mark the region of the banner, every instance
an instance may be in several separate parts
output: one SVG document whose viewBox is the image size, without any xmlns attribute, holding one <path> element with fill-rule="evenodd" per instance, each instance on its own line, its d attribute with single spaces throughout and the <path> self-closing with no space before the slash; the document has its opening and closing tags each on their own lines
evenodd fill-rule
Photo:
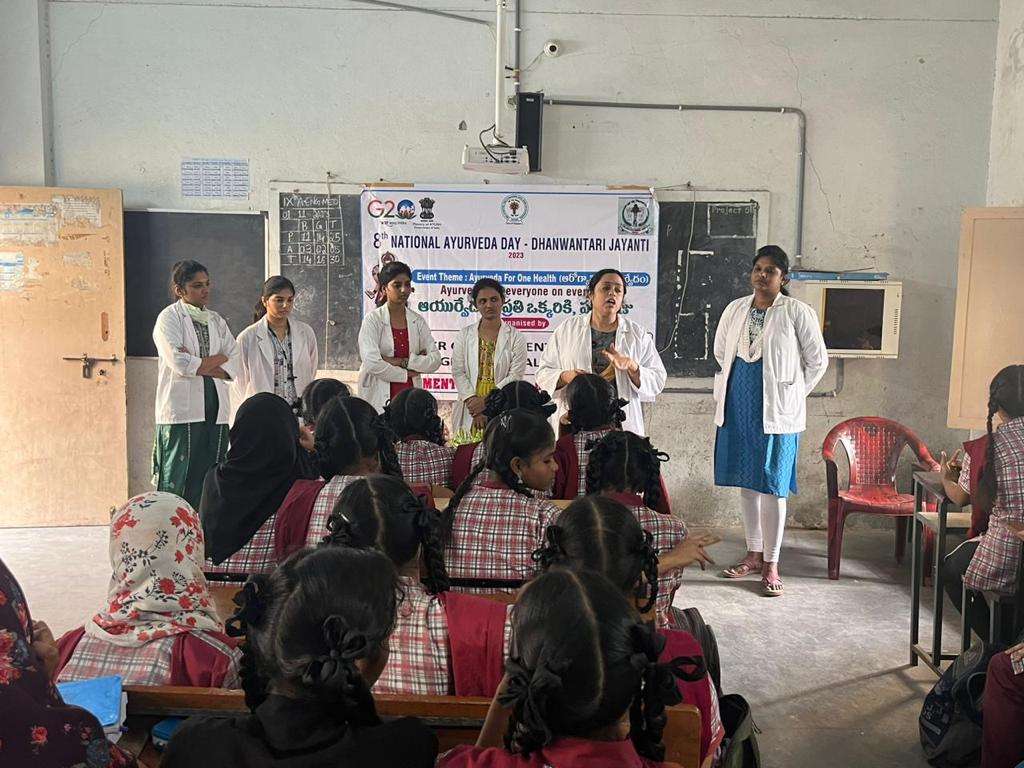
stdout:
<svg viewBox="0 0 1024 768">
<path fill-rule="evenodd" d="M 593 272 L 610 266 L 626 274 L 628 289 L 622 312 L 653 333 L 656 321 L 658 235 L 657 204 L 650 190 L 616 190 L 587 186 L 533 186 L 502 188 L 491 185 L 434 185 L 423 187 L 365 189 L 361 196 L 364 314 L 377 306 L 376 275 L 382 265 L 397 259 L 411 266 L 414 290 L 408 305 L 426 318 L 444 359 L 440 371 L 423 377 L 423 386 L 440 399 L 455 399 L 457 394 L 450 372 L 451 345 L 461 328 L 479 320 L 468 294 L 476 280 L 486 276 L 501 282 L 508 292 L 503 319 L 526 334 L 528 355 L 527 377 L 532 380 L 550 333 L 565 318 L 591 311 L 585 288 Z"/>
</svg>

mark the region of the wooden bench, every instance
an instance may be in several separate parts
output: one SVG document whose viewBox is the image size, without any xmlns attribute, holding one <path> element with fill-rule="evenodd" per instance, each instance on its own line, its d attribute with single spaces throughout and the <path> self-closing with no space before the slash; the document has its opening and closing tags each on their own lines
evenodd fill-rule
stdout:
<svg viewBox="0 0 1024 768">
<path fill-rule="evenodd" d="M 491 699 L 476 697 L 395 695 L 375 695 L 378 713 L 385 719 L 412 716 L 420 718 L 437 734 L 441 753 L 461 744 L 474 744 L 485 719 Z M 140 729 L 150 729 L 159 719 L 174 716 L 232 716 L 247 713 L 242 691 L 231 690 L 165 686 L 125 686 L 129 724 L 138 740 Z M 666 761 L 675 762 L 686 768 L 700 768 L 700 712 L 692 705 L 680 705 L 667 709 L 668 721 L 665 731 Z M 139 757 L 145 766 L 157 766 L 160 755 L 148 744 Z"/>
</svg>

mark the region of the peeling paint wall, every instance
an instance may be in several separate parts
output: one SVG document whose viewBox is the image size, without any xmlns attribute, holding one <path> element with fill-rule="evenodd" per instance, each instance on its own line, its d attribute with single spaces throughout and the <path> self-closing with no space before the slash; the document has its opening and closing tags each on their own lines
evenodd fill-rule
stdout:
<svg viewBox="0 0 1024 768">
<path fill-rule="evenodd" d="M 827 430 L 843 418 L 867 413 L 893 417 L 915 428 L 936 451 L 965 437 L 945 428 L 960 207 L 985 203 L 998 2 L 862 0 L 701 0 L 684 4 L 673 0 L 523 0 L 523 87 L 556 96 L 611 100 L 800 106 L 809 114 L 804 264 L 810 268 L 886 270 L 905 282 L 901 358 L 897 361 L 850 361 L 841 398 L 812 401 L 800 462 L 801 495 L 790 504 L 792 518 L 805 525 L 824 524 L 824 473 L 818 449 Z M 324 180 L 327 170 L 346 180 L 480 181 L 459 167 L 460 149 L 493 121 L 493 39 L 487 28 L 415 13 L 376 9 L 343 0 L 222 0 L 218 3 L 64 0 L 49 4 L 53 58 L 54 153 L 58 183 L 122 187 L 127 207 L 265 209 L 270 179 Z M 622 182 L 770 190 L 770 238 L 790 250 L 795 237 L 796 135 L 793 118 L 783 116 L 552 108 L 545 111 L 544 172 L 525 182 Z M 710 397 L 666 394 L 651 413 L 653 441 L 672 455 L 667 477 L 679 509 L 693 523 L 739 521 L 736 493 L 710 488 L 713 429 Z M 250 200 L 216 203 L 183 199 L 179 193 L 179 160 L 195 156 L 248 158 L 254 187 Z M 147 481 L 152 422 L 152 361 L 138 360 L 129 369 L 133 489 Z M 446 0 L 446 10 L 491 19 L 493 3 L 483 0 Z M 560 40 L 564 53 L 554 60 L 539 54 L 546 39 Z M 833 370 L 821 386 L 832 387 Z"/>
<path fill-rule="evenodd" d="M 996 56 L 987 201 L 992 206 L 1024 206 L 1024 0 L 1001 0 L 997 52 Z"/>
</svg>

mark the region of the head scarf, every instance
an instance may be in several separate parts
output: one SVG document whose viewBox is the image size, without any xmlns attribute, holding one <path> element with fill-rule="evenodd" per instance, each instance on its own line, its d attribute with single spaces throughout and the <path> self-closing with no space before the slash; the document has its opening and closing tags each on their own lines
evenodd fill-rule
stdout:
<svg viewBox="0 0 1024 768">
<path fill-rule="evenodd" d="M 106 609 L 94 615 L 85 627 L 86 634 L 124 647 L 139 647 L 152 640 L 194 630 L 219 631 L 223 628 L 215 610 L 202 569 L 204 560 L 204 540 L 199 517 L 187 502 L 171 493 L 152 492 L 132 498 L 118 510 L 111 522 L 109 552 L 112 570 Z"/>
<path fill-rule="evenodd" d="M 206 476 L 200 507 L 200 514 L 206 537 L 206 555 L 216 564 L 220 564 L 248 542 L 259 528 L 277 511 L 296 479 L 315 478 L 299 459 L 298 420 L 285 400 L 271 393 L 259 393 L 245 400 L 239 409 L 229 435 L 229 449 L 225 460 L 210 470 Z"/>
<path fill-rule="evenodd" d="M 0 560 L 0 765 L 11 766 L 29 765 L 44 768 L 65 768 L 74 764 L 94 768 L 121 768 L 135 765 L 135 760 L 108 742 L 97 719 L 84 709 L 65 705 L 31 648 L 31 619 L 20 587 L 5 565 Z"/>
</svg>

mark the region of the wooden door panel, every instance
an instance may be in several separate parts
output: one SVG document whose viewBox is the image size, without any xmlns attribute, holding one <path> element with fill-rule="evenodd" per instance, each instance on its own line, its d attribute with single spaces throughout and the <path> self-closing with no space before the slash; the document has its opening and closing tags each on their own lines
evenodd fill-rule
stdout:
<svg viewBox="0 0 1024 768">
<path fill-rule="evenodd" d="M 0 332 L 5 348 L 0 357 L 0 423 L 3 435 L 0 444 L 0 526 L 29 526 L 107 524 L 110 510 L 127 499 L 126 395 L 122 204 L 120 190 L 0 187 Z M 117 358 L 117 362 L 95 361 L 86 379 L 81 361 L 61 359 L 84 355 L 94 358 Z"/>
</svg>

